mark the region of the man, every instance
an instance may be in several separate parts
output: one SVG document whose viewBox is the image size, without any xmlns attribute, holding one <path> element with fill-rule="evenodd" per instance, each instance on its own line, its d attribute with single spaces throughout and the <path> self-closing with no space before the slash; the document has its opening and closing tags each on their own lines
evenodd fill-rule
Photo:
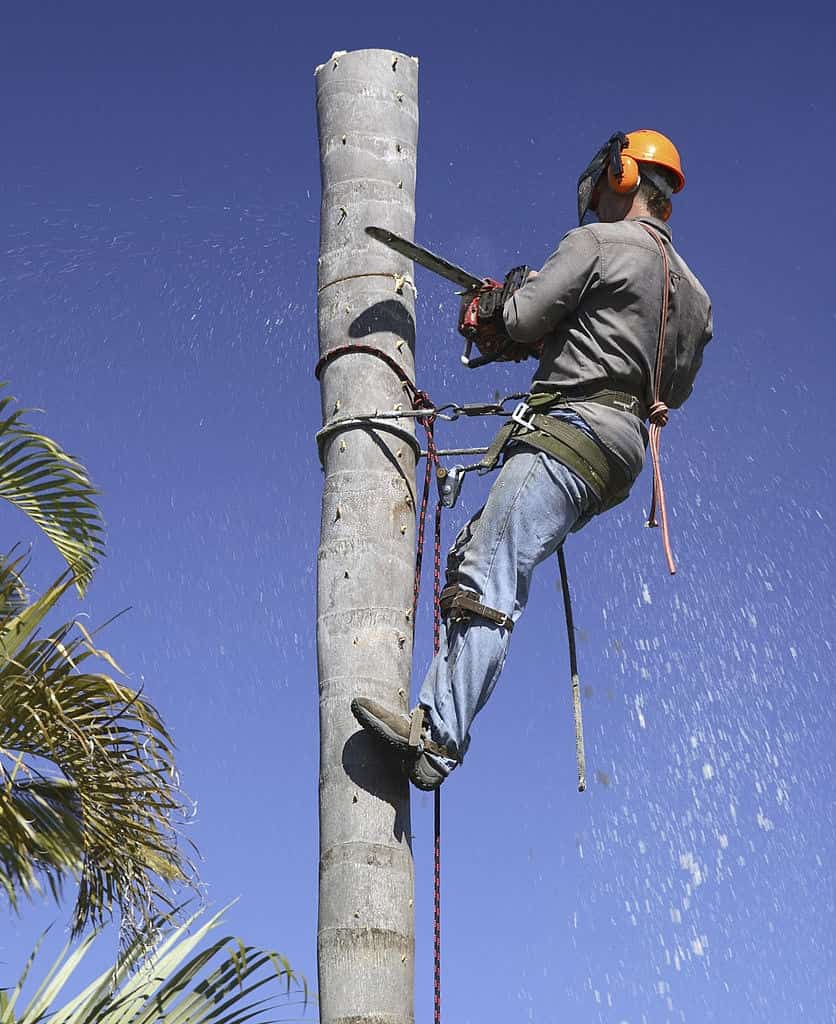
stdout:
<svg viewBox="0 0 836 1024">
<path fill-rule="evenodd" d="M 500 433 L 485 464 L 505 459 L 484 507 L 465 525 L 450 551 L 442 603 L 443 623 L 440 649 L 421 687 L 418 707 L 408 716 L 359 696 L 351 708 L 361 725 L 393 749 L 417 787 L 436 789 L 467 752 L 472 721 L 490 697 L 503 666 L 513 625 L 525 609 L 533 567 L 556 551 L 570 532 L 625 498 L 641 470 L 648 439 L 654 456 L 654 499 L 660 499 L 666 540 L 664 505 L 657 462 L 659 430 L 667 420 L 668 407 L 679 408 L 689 395 L 712 331 L 710 298 L 673 246 L 668 222 L 674 195 L 685 183 L 678 152 L 671 141 L 660 133 L 645 130 L 612 135 L 578 180 L 579 227 L 569 232 L 538 274 L 534 273 L 514 292 L 507 283 L 521 281 L 513 271 L 506 280 L 507 299 L 480 323 L 476 298 L 473 314 L 479 348 L 506 358 L 541 356 L 529 397 Z M 597 223 L 585 223 L 590 212 L 597 214 Z M 670 571 L 675 568 L 666 543 Z"/>
</svg>

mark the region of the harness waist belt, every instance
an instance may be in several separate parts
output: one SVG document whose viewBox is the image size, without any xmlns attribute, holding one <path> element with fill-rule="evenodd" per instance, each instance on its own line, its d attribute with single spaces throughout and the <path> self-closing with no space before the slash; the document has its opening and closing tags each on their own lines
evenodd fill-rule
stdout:
<svg viewBox="0 0 836 1024">
<path fill-rule="evenodd" d="M 550 407 L 568 406 L 580 402 L 592 402 L 632 414 L 645 421 L 650 417 L 646 404 L 637 396 L 628 392 L 608 389 L 586 392 L 576 389 L 568 391 L 546 389 L 532 392 L 529 401 L 547 397 Z"/>
<path fill-rule="evenodd" d="M 501 427 L 480 465 L 485 470 L 494 469 L 507 443 L 518 441 L 544 451 L 572 469 L 591 487 L 604 508 L 612 507 L 627 496 L 631 483 L 597 443 L 581 429 L 547 414 L 549 410 L 581 401 L 592 401 L 639 415 L 645 410 L 636 397 L 624 392 L 606 391 L 576 397 L 554 392 L 535 392 L 517 406 L 510 420 Z"/>
</svg>

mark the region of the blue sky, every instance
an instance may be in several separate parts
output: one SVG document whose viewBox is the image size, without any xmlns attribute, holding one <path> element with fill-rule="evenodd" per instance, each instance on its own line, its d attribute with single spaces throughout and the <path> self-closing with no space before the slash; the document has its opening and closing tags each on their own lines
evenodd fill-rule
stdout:
<svg viewBox="0 0 836 1024">
<path fill-rule="evenodd" d="M 571 540 L 567 553 L 576 599 L 591 788 L 575 793 L 571 712 L 556 567 L 543 565 L 496 695 L 477 723 L 467 764 L 444 790 L 445 1019 L 460 1022 L 825 1022 L 833 1019 L 833 712 L 828 699 L 833 670 L 834 219 L 829 172 L 836 160 L 831 49 L 836 17 L 825 3 L 571 6 L 360 3 L 319 7 L 265 3 L 32 3 L 6 5 L 0 18 L 0 204 L 0 340 L 3 374 L 24 405 L 46 409 L 38 424 L 84 460 L 102 490 L 110 552 L 82 609 L 96 623 L 132 606 L 108 631 L 108 648 L 163 712 L 178 742 L 183 782 L 199 808 L 189 834 L 201 850 L 208 897 L 216 906 L 240 895 L 229 922 L 250 941 L 276 947 L 314 979 L 317 863 L 317 720 L 314 587 L 321 479 L 313 436 L 319 424 L 315 290 L 319 189 L 313 69 L 335 50 L 383 46 L 421 57 L 416 239 L 478 272 L 497 276 L 519 261 L 539 264 L 573 222 L 575 178 L 614 129 L 660 128 L 679 144 L 688 181 L 671 221 L 675 242 L 714 298 L 715 334 L 693 397 L 664 432 L 663 455 L 679 575 L 667 578 L 658 535 L 641 527 L 651 481 L 643 476 L 630 501 Z M 461 370 L 450 287 L 418 271 L 418 379 L 439 400 L 476 400 L 526 387 L 529 366 Z M 431 799 L 417 794 L 413 808 L 418 894 L 417 1020 L 431 1014 Z M 46 903 L 0 924 L 0 982 L 15 976 L 43 926 L 66 918 Z M 1 510 L 6 542 L 34 539 L 32 582 L 45 583 L 59 570 L 54 554 L 16 516 Z M 446 522 L 447 535 L 484 497 L 486 482 L 469 482 L 463 505 Z M 439 429 L 441 443 L 480 443 L 486 426 Z M 430 657 L 429 608 L 423 607 L 415 679 Z"/>
</svg>

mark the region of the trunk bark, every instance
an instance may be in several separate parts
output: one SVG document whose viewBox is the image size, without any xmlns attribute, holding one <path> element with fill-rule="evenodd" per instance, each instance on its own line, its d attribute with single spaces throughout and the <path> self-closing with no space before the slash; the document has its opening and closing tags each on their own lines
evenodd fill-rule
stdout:
<svg viewBox="0 0 836 1024">
<path fill-rule="evenodd" d="M 320 702 L 320 873 L 318 939 L 319 996 L 321 1024 L 404 1024 L 413 1020 L 414 900 L 408 785 L 403 776 L 358 727 L 349 710 L 352 697 L 362 694 L 407 710 L 412 656 L 412 587 L 414 560 L 416 451 L 412 421 L 396 421 L 397 431 L 353 425 L 329 430 L 335 419 L 411 405 L 400 380 L 389 366 L 373 355 L 355 352 L 337 357 L 320 371 L 324 431 L 317 437 L 325 474 L 318 569 L 317 641 Z M 335 54 L 316 74 L 322 189 L 318 319 L 320 357 L 343 345 L 368 345 L 389 355 L 414 379 L 414 290 L 411 286 L 412 264 L 365 235 L 366 225 L 377 224 L 411 238 L 413 233 L 417 129 L 417 59 L 383 49 Z"/>
</svg>

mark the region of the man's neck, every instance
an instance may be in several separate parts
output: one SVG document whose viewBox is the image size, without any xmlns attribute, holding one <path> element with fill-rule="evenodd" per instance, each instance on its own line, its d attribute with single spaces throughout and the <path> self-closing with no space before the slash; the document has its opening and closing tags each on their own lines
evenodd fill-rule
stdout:
<svg viewBox="0 0 836 1024">
<path fill-rule="evenodd" d="M 652 218 L 653 216 L 644 202 L 634 201 L 634 202 L 630 209 L 625 215 L 624 219 L 626 220 L 644 218 Z"/>
</svg>

